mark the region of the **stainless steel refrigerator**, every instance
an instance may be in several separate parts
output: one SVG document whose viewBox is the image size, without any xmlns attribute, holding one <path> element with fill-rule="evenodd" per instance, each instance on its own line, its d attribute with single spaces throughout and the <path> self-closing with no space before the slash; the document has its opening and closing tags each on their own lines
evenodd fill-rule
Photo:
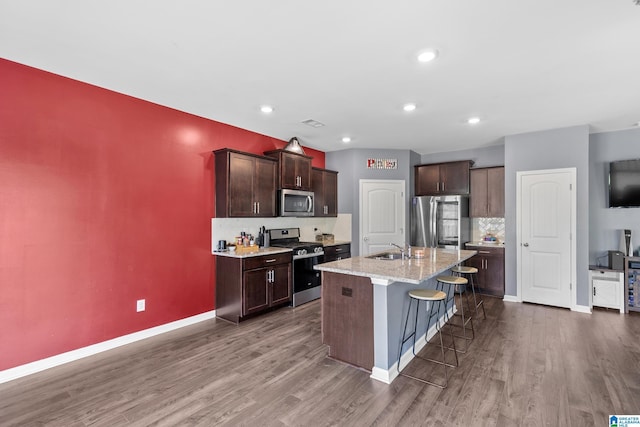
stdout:
<svg viewBox="0 0 640 427">
<path fill-rule="evenodd" d="M 471 230 L 469 215 L 469 199 L 465 196 L 416 196 L 411 199 L 411 229 L 410 242 L 411 246 L 426 247 L 435 247 L 453 249 L 464 249 L 464 243 L 469 241 Z"/>
</svg>

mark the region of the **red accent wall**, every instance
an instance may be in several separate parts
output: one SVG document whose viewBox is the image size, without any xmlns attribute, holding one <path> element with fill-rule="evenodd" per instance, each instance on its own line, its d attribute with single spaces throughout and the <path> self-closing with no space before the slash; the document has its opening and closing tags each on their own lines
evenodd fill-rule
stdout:
<svg viewBox="0 0 640 427">
<path fill-rule="evenodd" d="M 214 262 L 210 250 L 210 220 L 214 215 L 212 150 L 227 147 L 257 153 L 284 146 L 286 142 L 137 99 L 9 61 L 0 59 L 0 258 L 0 371 L 16 366 L 214 309 Z M 324 152 L 305 149 L 317 167 L 324 167 Z M 146 298 L 147 311 L 135 313 L 136 300 Z"/>
</svg>

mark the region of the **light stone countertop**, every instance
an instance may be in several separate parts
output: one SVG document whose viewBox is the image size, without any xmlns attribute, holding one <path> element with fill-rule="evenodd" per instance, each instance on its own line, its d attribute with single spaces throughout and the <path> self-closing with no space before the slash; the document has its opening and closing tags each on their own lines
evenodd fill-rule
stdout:
<svg viewBox="0 0 640 427">
<path fill-rule="evenodd" d="M 328 243 L 324 243 L 323 245 L 324 247 L 331 246 L 335 246 L 345 244 L 350 244 L 351 242 L 352 241 L 348 241 L 334 240 L 334 242 Z"/>
<path fill-rule="evenodd" d="M 292 252 L 291 248 L 268 247 L 270 248 L 260 248 L 258 252 L 249 253 L 245 254 L 236 254 L 234 250 L 234 252 L 225 251 L 217 252 L 216 251 L 212 252 L 212 255 L 229 257 L 236 258 L 244 258 L 275 254 L 280 253 Z"/>
<path fill-rule="evenodd" d="M 465 243 L 466 248 L 467 247 L 476 247 L 495 248 L 499 248 L 504 249 L 504 242 L 496 243 L 489 243 L 481 241 L 477 242 L 469 242 Z"/>
<path fill-rule="evenodd" d="M 454 266 L 459 264 L 478 253 L 473 250 L 454 250 L 430 248 L 425 248 L 425 257 L 420 259 L 396 260 L 387 260 L 371 259 L 361 256 L 320 264 L 313 267 L 317 270 L 385 280 L 419 284 L 424 281 L 442 273 Z M 415 251 L 416 247 L 411 248 Z"/>
</svg>

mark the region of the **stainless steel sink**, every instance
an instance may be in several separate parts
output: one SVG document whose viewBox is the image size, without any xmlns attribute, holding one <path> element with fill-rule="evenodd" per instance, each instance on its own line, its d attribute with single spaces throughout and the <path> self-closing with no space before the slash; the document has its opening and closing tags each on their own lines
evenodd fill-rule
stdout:
<svg viewBox="0 0 640 427">
<path fill-rule="evenodd" d="M 371 255 L 365 257 L 369 259 L 382 260 L 391 260 L 402 259 L 402 254 L 398 252 L 384 252 L 382 253 L 375 254 Z"/>
</svg>

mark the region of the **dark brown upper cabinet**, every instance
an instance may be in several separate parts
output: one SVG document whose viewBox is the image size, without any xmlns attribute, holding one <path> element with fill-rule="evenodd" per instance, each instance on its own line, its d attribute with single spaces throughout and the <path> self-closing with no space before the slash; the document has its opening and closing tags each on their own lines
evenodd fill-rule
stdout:
<svg viewBox="0 0 640 427">
<path fill-rule="evenodd" d="M 311 191 L 311 169 L 312 157 L 284 150 L 274 150 L 263 153 L 267 156 L 273 157 L 278 160 L 279 169 L 278 176 L 278 188 L 294 189 Z"/>
<path fill-rule="evenodd" d="M 229 149 L 214 150 L 215 160 L 215 181 L 216 217 L 273 217 L 277 215 L 276 205 L 277 159 L 237 151 Z"/>
<path fill-rule="evenodd" d="M 338 172 L 319 168 L 312 168 L 312 190 L 314 193 L 314 216 L 319 217 L 337 217 L 337 180 Z"/>
<path fill-rule="evenodd" d="M 469 194 L 470 189 L 469 180 L 469 174 L 470 168 L 473 164 L 472 160 L 451 162 L 434 164 L 419 165 L 415 166 L 415 196 L 432 195 L 462 195 Z"/>
<path fill-rule="evenodd" d="M 470 184 L 471 188 L 470 203 L 470 217 L 481 217 L 500 218 L 504 217 L 504 195 L 505 191 L 504 174 L 504 167 L 495 167 L 491 168 L 486 168 L 472 169 L 470 172 Z"/>
</svg>

